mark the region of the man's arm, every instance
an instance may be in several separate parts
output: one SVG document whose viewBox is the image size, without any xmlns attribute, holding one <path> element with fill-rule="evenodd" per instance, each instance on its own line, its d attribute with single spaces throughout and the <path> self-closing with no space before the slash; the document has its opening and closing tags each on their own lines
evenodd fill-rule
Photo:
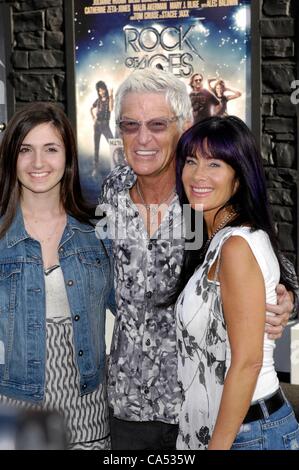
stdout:
<svg viewBox="0 0 299 470">
<path fill-rule="evenodd" d="M 279 284 L 276 289 L 277 295 L 277 305 L 267 304 L 267 310 L 276 315 L 267 315 L 266 320 L 266 327 L 265 331 L 267 332 L 270 339 L 277 339 L 281 337 L 284 328 L 290 319 L 297 318 L 298 316 L 299 294 L 299 289 L 297 276 L 293 265 L 287 258 L 282 255 L 282 260 L 291 284 L 294 285 L 294 290 L 288 292 L 283 284 Z"/>
<path fill-rule="evenodd" d="M 294 319 L 298 317 L 299 309 L 299 289 L 298 278 L 294 267 L 291 261 L 283 255 L 281 255 L 284 266 L 287 272 L 287 276 L 290 282 L 290 284 L 294 286 L 293 290 L 290 292 L 293 305 L 293 311 L 291 312 L 290 319 Z"/>
</svg>

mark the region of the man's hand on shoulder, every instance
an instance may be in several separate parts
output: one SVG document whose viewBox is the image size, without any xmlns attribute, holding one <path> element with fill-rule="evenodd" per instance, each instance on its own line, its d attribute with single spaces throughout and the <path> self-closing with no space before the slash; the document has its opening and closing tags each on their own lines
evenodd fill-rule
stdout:
<svg viewBox="0 0 299 470">
<path fill-rule="evenodd" d="M 276 289 L 277 297 L 277 305 L 266 304 L 267 311 L 275 315 L 266 315 L 266 326 L 265 330 L 268 334 L 269 339 L 279 339 L 282 335 L 284 328 L 287 324 L 294 307 L 291 293 L 287 291 L 284 285 L 278 284 Z"/>
</svg>

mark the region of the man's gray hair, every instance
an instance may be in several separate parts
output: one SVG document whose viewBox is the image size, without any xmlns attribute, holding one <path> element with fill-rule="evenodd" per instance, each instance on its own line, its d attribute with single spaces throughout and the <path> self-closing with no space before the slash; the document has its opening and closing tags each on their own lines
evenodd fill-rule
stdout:
<svg viewBox="0 0 299 470">
<path fill-rule="evenodd" d="M 180 117 L 178 123 L 181 129 L 186 121 L 193 122 L 192 108 L 190 98 L 185 84 L 171 73 L 155 68 L 147 68 L 145 69 L 134 71 L 130 76 L 123 81 L 116 92 L 115 101 L 115 117 L 117 122 L 121 118 L 122 102 L 126 95 L 131 92 L 138 93 L 159 93 L 164 95 L 168 104 L 175 115 Z"/>
</svg>

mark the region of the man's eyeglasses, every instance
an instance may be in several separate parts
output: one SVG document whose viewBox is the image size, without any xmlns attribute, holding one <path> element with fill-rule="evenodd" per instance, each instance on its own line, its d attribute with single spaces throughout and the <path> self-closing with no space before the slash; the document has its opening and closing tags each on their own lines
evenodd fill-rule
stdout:
<svg viewBox="0 0 299 470">
<path fill-rule="evenodd" d="M 157 133 L 161 132 L 166 131 L 170 124 L 178 120 L 180 116 L 176 116 L 172 118 L 154 118 L 147 121 L 143 121 L 128 119 L 122 119 L 117 121 L 117 124 L 122 132 L 126 134 L 133 134 L 138 132 L 143 123 L 149 131 L 153 133 Z"/>
</svg>

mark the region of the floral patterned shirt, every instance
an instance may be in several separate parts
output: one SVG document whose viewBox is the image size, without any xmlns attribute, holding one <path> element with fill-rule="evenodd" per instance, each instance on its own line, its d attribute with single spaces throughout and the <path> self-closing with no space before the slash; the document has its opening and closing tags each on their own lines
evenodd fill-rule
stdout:
<svg viewBox="0 0 299 470">
<path fill-rule="evenodd" d="M 99 207 L 106 211 L 110 234 L 113 240 L 115 280 L 117 311 L 108 368 L 108 399 L 116 417 L 122 419 L 132 421 L 161 421 L 167 423 L 177 423 L 181 400 L 180 388 L 177 381 L 177 360 L 175 319 L 173 306 L 167 308 L 159 306 L 176 284 L 181 269 L 184 247 L 183 238 L 179 236 L 181 223 L 181 209 L 176 194 L 156 233 L 150 239 L 137 207 L 130 198 L 129 189 L 135 184 L 136 176 L 128 166 L 115 167 L 104 182 Z"/>
<path fill-rule="evenodd" d="M 178 379 L 182 389 L 182 404 L 179 417 L 179 430 L 177 445 L 177 450 L 202 450 L 206 449 L 212 434 L 217 415 L 223 387 L 226 368 L 226 329 L 221 306 L 219 285 L 214 281 L 209 281 L 207 277 L 210 269 L 217 257 L 219 247 L 216 243 L 226 229 L 223 229 L 215 235 L 207 252 L 204 261 L 189 280 L 179 297 L 176 304 L 178 353 Z"/>
</svg>

